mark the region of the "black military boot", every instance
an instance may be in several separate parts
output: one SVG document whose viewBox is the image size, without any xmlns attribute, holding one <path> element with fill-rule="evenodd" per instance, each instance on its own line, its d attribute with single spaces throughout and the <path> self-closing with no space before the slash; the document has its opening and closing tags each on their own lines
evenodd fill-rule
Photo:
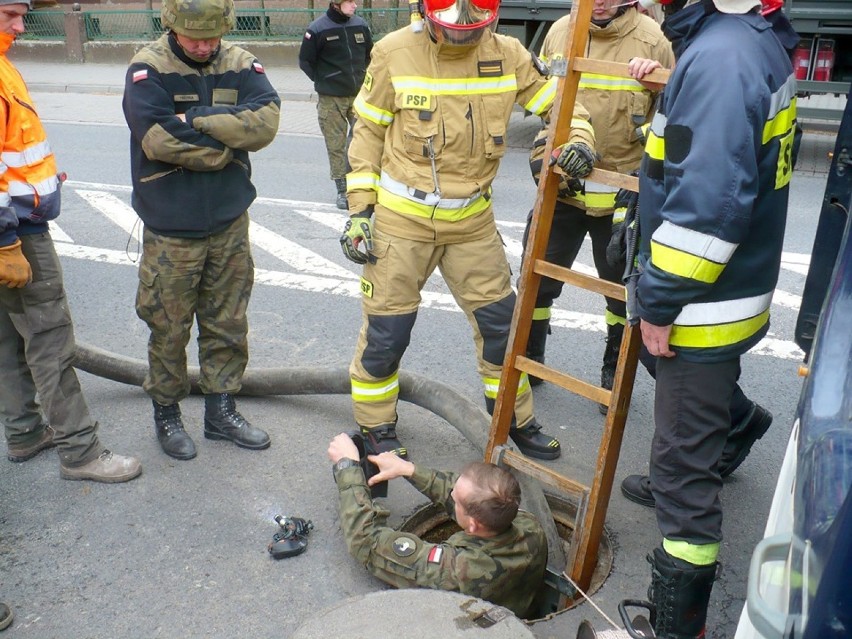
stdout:
<svg viewBox="0 0 852 639">
<path fill-rule="evenodd" d="M 344 210 L 348 210 L 348 204 L 346 192 L 347 191 L 346 178 L 334 179 L 337 191 L 336 205 L 338 209 Z"/>
<path fill-rule="evenodd" d="M 217 440 L 228 440 L 234 442 L 237 446 L 249 449 L 264 449 L 270 447 L 270 438 L 266 432 L 251 425 L 236 409 L 234 398 L 229 392 L 205 395 L 204 437 L 208 439 Z"/>
<path fill-rule="evenodd" d="M 673 557 L 659 546 L 647 557 L 652 569 L 652 579 L 648 594 L 650 601 L 656 606 L 655 632 L 658 639 L 696 639 L 705 637 L 705 625 L 709 600 L 717 570 L 717 562 L 702 567 Z"/>
<path fill-rule="evenodd" d="M 614 324 L 608 325 L 606 343 L 601 371 L 601 386 L 609 391 L 613 388 L 615 371 L 624 331 L 624 324 Z M 599 411 L 605 415 L 609 408 L 603 404 L 599 404 Z"/>
<path fill-rule="evenodd" d="M 390 423 L 368 428 L 361 426 L 360 431 L 366 442 L 366 448 L 373 450 L 377 454 L 384 452 L 393 452 L 403 459 L 409 459 L 407 448 L 403 446 L 397 436 L 395 428 L 396 423 Z"/>
<path fill-rule="evenodd" d="M 739 423 L 732 426 L 727 437 L 718 468 L 721 477 L 726 478 L 736 470 L 746 458 L 755 442 L 765 434 L 771 425 L 773 418 L 772 413 L 755 403 L 744 419 Z"/>
<path fill-rule="evenodd" d="M 189 434 L 185 431 L 181 416 L 179 404 L 162 405 L 153 400 L 154 412 L 155 430 L 162 449 L 166 454 L 177 459 L 184 460 L 193 459 L 197 455 L 195 445 Z"/>
<path fill-rule="evenodd" d="M 535 361 L 543 364 L 545 360 L 545 350 L 547 337 L 550 332 L 550 319 L 544 319 L 542 320 L 533 320 L 531 324 L 531 328 L 526 350 L 526 357 Z M 541 384 L 543 380 L 530 374 L 529 381 L 531 386 L 537 386 Z"/>
</svg>

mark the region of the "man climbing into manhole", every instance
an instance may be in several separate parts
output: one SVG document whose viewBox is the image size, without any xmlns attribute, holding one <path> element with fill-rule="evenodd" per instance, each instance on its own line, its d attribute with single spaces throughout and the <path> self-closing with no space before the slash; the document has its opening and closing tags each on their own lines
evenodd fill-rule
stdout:
<svg viewBox="0 0 852 639">
<path fill-rule="evenodd" d="M 328 451 L 339 493 L 340 523 L 350 554 L 380 580 L 398 588 L 419 587 L 461 592 L 506 607 L 521 618 L 527 614 L 542 583 L 547 559 L 547 541 L 541 525 L 532 514 L 519 510 L 521 489 L 511 472 L 492 464 L 474 462 L 465 466 L 460 474 L 434 470 L 412 463 L 389 451 L 367 457 L 380 470 L 367 481 L 361 466 L 357 446 L 347 434 L 339 434 L 329 443 Z M 398 531 L 384 525 L 388 512 L 372 503 L 369 486 L 403 476 L 434 503 L 444 508 L 461 529 L 441 544 L 429 543 L 412 534 Z"/>
</svg>

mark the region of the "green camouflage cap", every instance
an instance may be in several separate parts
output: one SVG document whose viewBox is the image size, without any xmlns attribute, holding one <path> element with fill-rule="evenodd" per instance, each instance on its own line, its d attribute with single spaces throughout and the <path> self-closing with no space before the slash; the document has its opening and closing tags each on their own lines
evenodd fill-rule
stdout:
<svg viewBox="0 0 852 639">
<path fill-rule="evenodd" d="M 201 40 L 223 36 L 235 26 L 235 13 L 233 0 L 164 0 L 161 10 L 161 18 L 163 27 L 190 38 Z"/>
</svg>

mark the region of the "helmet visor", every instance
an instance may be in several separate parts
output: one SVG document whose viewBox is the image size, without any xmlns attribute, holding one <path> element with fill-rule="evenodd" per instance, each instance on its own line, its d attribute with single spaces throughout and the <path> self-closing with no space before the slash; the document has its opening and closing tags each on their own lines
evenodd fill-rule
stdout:
<svg viewBox="0 0 852 639">
<path fill-rule="evenodd" d="M 427 0 L 424 2 L 427 17 L 439 25 L 463 30 L 479 28 L 488 25 L 496 20 L 498 12 L 499 0 Z"/>
</svg>

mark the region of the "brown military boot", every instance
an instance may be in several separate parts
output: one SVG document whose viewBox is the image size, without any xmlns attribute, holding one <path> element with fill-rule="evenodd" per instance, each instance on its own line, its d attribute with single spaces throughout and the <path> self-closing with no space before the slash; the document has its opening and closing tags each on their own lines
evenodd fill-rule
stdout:
<svg viewBox="0 0 852 639">
<path fill-rule="evenodd" d="M 141 464 L 138 459 L 128 456 L 117 455 L 108 450 L 104 450 L 97 458 L 81 466 L 75 467 L 70 467 L 60 464 L 60 475 L 63 479 L 72 480 L 88 480 L 105 483 L 120 483 L 132 480 L 141 474 L 142 470 Z"/>
<path fill-rule="evenodd" d="M 10 461 L 18 463 L 26 461 L 36 456 L 39 452 L 56 446 L 53 440 L 55 432 L 49 425 L 43 425 L 40 436 L 35 441 L 27 445 L 8 445 L 7 450 L 7 457 Z"/>
</svg>

